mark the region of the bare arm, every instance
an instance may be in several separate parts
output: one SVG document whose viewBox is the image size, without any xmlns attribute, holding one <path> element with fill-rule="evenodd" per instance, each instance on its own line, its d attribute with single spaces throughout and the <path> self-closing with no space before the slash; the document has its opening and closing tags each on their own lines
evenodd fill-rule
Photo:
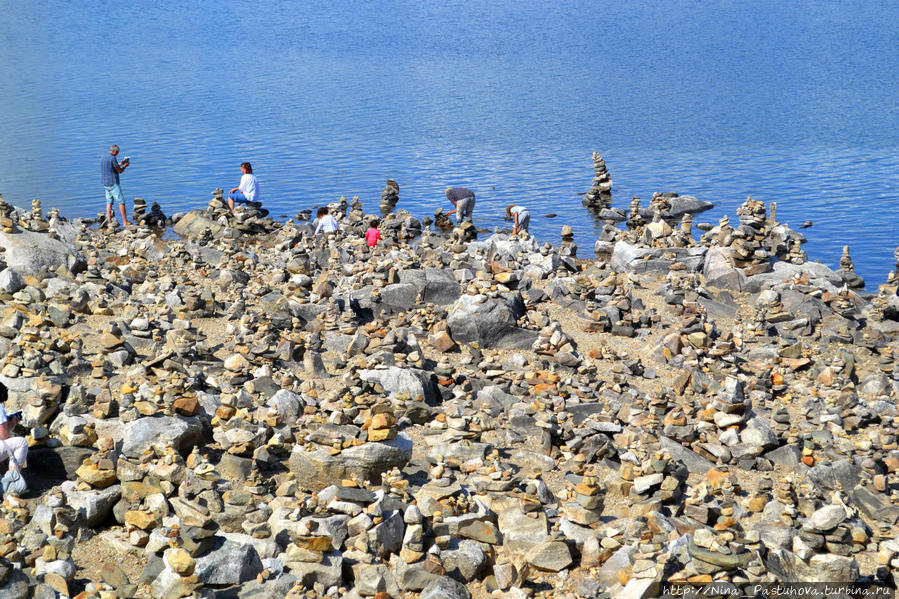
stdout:
<svg viewBox="0 0 899 599">
<path fill-rule="evenodd" d="M 0 425 L 0 440 L 4 440 L 8 439 L 12 436 L 13 430 L 20 420 L 19 418 L 15 417 L 11 417 L 5 422 Z"/>
</svg>

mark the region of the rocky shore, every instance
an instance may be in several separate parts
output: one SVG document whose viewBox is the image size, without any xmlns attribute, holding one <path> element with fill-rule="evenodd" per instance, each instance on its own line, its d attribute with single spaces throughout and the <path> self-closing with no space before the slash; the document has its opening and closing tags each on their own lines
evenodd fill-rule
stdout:
<svg viewBox="0 0 899 599">
<path fill-rule="evenodd" d="M 628 212 L 611 208 L 611 178 L 596 153 L 594 186 L 583 201 L 609 221 L 585 257 L 567 227 L 558 247 L 502 232 L 478 232 L 469 224 L 440 234 L 430 230 L 445 215 L 420 220 L 403 210 L 398 185 L 391 180 L 371 215 L 356 198 L 330 206 L 342 227 L 332 238 L 314 238 L 305 215 L 280 223 L 257 205 L 230 214 L 218 189 L 208 207 L 168 219 L 154 206 L 142 224 L 117 232 L 92 229 L 85 222 L 14 209 L 0 199 L 0 380 L 11 390 L 7 411 L 22 410 L 30 446 L 27 497 L 5 496 L 0 504 L 0 598 L 181 598 L 361 597 L 438 599 L 551 597 L 636 599 L 657 596 L 656 582 L 731 583 L 741 588 L 773 581 L 851 582 L 895 588 L 899 561 L 899 366 L 899 302 L 896 273 L 873 293 L 864 293 L 847 248 L 839 271 L 807 259 L 801 234 L 777 220 L 773 207 L 748 198 L 731 220 L 693 227 L 693 216 L 710 206 L 686 195 L 654 194 L 646 210 L 635 197 Z M 374 211 L 381 217 L 382 243 L 370 250 L 362 236 Z M 172 222 L 177 236 L 150 227 Z"/>
</svg>

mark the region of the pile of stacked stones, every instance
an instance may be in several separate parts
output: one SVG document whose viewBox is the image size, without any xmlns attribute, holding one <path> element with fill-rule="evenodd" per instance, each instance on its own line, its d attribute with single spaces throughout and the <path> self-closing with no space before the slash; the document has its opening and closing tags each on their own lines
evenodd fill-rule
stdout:
<svg viewBox="0 0 899 599">
<path fill-rule="evenodd" d="M 262 207 L 261 202 L 249 202 L 236 204 L 233 212 L 229 209 L 227 200 L 224 196 L 224 189 L 218 188 L 211 193 L 213 197 L 209 202 L 206 211 L 208 219 L 218 222 L 226 223 L 224 236 L 229 239 L 242 234 L 257 234 L 269 231 L 273 228 L 274 220 L 268 217 L 269 211 Z"/>
<path fill-rule="evenodd" d="M 397 182 L 392 179 L 387 179 L 384 190 L 382 191 L 381 195 L 379 208 L 382 216 L 386 216 L 393 212 L 399 200 L 399 186 Z"/>
<path fill-rule="evenodd" d="M 849 245 L 843 247 L 840 263 L 840 269 L 839 274 L 847 286 L 854 289 L 863 289 L 865 285 L 864 279 L 855 273 L 854 266 L 849 251 Z"/>
<path fill-rule="evenodd" d="M 603 156 L 595 151 L 592 155 L 594 175 L 590 190 L 585 193 L 582 201 L 583 205 L 601 215 L 602 219 L 617 221 L 625 220 L 621 211 L 612 209 L 612 181 L 604 160 Z"/>
<path fill-rule="evenodd" d="M 26 218 L 21 219 L 19 224 L 25 229 L 33 231 L 47 231 L 49 228 L 49 224 L 44 218 L 40 199 L 34 198 L 31 204 L 32 206 L 30 215 Z"/>
<path fill-rule="evenodd" d="M 13 233 L 16 228 L 16 221 L 15 208 L 4 200 L 1 193 L 0 196 L 0 228 L 5 233 Z"/>
<path fill-rule="evenodd" d="M 135 198 L 133 207 L 134 219 L 137 224 L 143 227 L 164 227 L 167 223 L 167 219 L 161 208 L 157 202 L 153 202 L 148 213 L 146 201 L 142 198 Z"/>
<path fill-rule="evenodd" d="M 32 513 L 13 514 L 16 498 L 3 498 L 13 536 L 1 545 L 0 591 L 16 598 L 46 587 L 85 597 L 173 597 L 225 591 L 239 597 L 530 596 L 645 597 L 654 581 L 866 580 L 892 585 L 890 569 L 898 567 L 899 453 L 896 436 L 896 320 L 864 318 L 872 308 L 864 298 L 810 275 L 772 279 L 760 293 L 704 288 L 697 272 L 636 275 L 614 272 L 603 262 L 575 261 L 554 248 L 500 234 L 478 241 L 429 235 L 428 245 L 414 246 L 392 233 L 375 255 L 356 249 L 368 216 L 356 200 L 346 203 L 341 227 L 360 234 L 313 241 L 307 224 L 292 222 L 254 237 L 165 240 L 132 232 L 111 236 L 80 229 L 78 245 L 89 268 L 79 274 L 57 267 L 2 284 L 0 339 L 11 410 L 25 407 L 33 448 L 28 477 L 43 477 L 48 490 L 20 504 Z M 130 553 L 138 565 L 125 572 L 86 560 L 74 540 L 101 555 Z M 845 505 L 841 521 L 815 513 Z"/>
</svg>

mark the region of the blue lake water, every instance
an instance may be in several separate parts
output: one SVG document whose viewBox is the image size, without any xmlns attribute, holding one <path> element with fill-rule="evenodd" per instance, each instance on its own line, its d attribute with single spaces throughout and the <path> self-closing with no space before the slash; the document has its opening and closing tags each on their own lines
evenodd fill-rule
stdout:
<svg viewBox="0 0 899 599">
<path fill-rule="evenodd" d="M 372 213 L 388 176 L 401 184 L 400 205 L 420 217 L 447 205 L 442 189 L 461 184 L 477 192 L 476 224 L 503 227 L 504 206 L 513 201 L 533 207 L 532 231 L 542 240 L 557 242 L 561 225 L 572 224 L 583 255 L 590 255 L 599 226 L 579 202 L 592 181 L 591 151 L 601 151 L 612 174 L 614 206 L 627 207 L 633 194 L 648 200 L 653 191 L 673 191 L 716 202 L 716 208 L 695 220 L 711 222 L 734 210 L 748 196 L 778 203 L 778 218 L 796 227 L 811 219 L 806 250 L 812 258 L 836 267 L 843 244 L 850 244 L 856 268 L 872 288 L 886 279 L 898 241 L 899 152 L 899 3 L 838 2 L 459 2 L 285 2 L 262 5 L 224 0 L 183 3 L 7 2 L 0 16 L 0 191 L 7 200 L 26 207 L 35 196 L 69 216 L 93 216 L 105 209 L 98 162 L 113 142 L 134 160 L 122 179 L 124 195 L 159 202 L 167 214 L 205 205 L 213 188 L 237 186 L 240 161 L 253 162 L 266 206 L 277 216 L 357 194 Z"/>
</svg>

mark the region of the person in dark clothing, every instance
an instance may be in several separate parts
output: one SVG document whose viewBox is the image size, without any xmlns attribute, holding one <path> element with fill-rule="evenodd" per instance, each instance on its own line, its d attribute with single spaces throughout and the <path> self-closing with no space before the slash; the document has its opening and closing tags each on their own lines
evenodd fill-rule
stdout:
<svg viewBox="0 0 899 599">
<path fill-rule="evenodd" d="M 455 213 L 457 216 L 457 223 L 461 223 L 464 220 L 471 221 L 471 217 L 475 204 L 475 194 L 471 190 L 461 187 L 455 187 L 453 188 L 447 188 L 445 192 L 448 200 L 454 205 L 454 209 L 445 214 L 449 216 Z"/>
</svg>

